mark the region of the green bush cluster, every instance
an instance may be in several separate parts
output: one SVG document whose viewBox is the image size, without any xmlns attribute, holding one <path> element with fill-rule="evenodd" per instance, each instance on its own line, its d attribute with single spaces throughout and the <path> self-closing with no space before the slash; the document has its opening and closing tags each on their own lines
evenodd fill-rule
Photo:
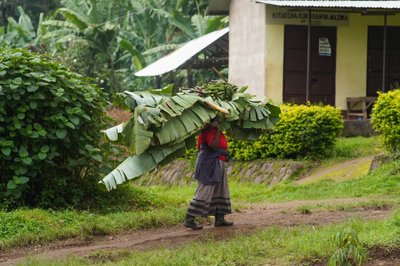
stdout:
<svg viewBox="0 0 400 266">
<path fill-rule="evenodd" d="M 79 75 L 71 72 L 66 68 L 49 60 L 44 56 L 37 55 L 24 50 L 15 49 L 11 50 L 0 50 L 0 197 L 2 201 L 1 207 L 5 207 L 7 201 L 12 204 L 48 207 L 69 206 L 78 204 L 85 198 L 91 198 L 96 189 L 95 180 L 100 172 L 100 164 L 104 155 L 100 148 L 100 129 L 104 128 L 106 119 L 103 111 L 106 103 L 105 96 L 101 90 Z"/>
<path fill-rule="evenodd" d="M 251 160 L 259 158 L 292 158 L 306 157 L 315 158 L 328 156 L 334 144 L 335 140 L 341 133 L 343 129 L 343 124 L 341 111 L 331 106 L 301 105 L 285 105 L 281 107 L 281 116 L 274 129 L 263 135 L 256 141 L 252 142 L 234 141 L 230 140 L 230 154 L 237 160 Z"/>
<path fill-rule="evenodd" d="M 371 121 L 375 130 L 383 137 L 385 147 L 390 151 L 397 154 L 400 152 L 400 88 L 386 93 L 380 93 L 376 103 L 375 104 L 372 113 L 372 119 Z"/>
</svg>

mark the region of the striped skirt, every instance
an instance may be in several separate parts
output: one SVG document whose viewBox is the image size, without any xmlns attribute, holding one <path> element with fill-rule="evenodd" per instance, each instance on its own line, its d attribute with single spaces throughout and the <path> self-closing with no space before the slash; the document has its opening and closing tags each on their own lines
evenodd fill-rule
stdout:
<svg viewBox="0 0 400 266">
<path fill-rule="evenodd" d="M 199 183 L 193 199 L 190 203 L 188 210 L 188 214 L 194 216 L 203 216 L 201 217 L 213 216 L 217 213 L 222 214 L 231 214 L 231 207 L 229 190 L 226 171 L 226 162 L 220 160 L 220 167 L 222 168 L 223 176 L 222 183 L 218 184 L 206 185 Z"/>
</svg>

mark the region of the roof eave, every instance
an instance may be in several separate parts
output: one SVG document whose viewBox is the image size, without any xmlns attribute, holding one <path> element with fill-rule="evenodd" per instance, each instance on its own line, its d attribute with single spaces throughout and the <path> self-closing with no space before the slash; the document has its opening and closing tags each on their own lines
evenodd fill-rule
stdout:
<svg viewBox="0 0 400 266">
<path fill-rule="evenodd" d="M 344 10 L 348 12 L 354 12 L 377 11 L 383 12 L 390 11 L 396 12 L 400 10 L 400 1 L 334 1 L 330 0 L 330 1 L 307 0 L 303 1 L 295 0 L 256 0 L 256 3 L 259 3 L 274 6 L 285 8 L 310 9 L 323 10 Z"/>
<path fill-rule="evenodd" d="M 207 11 L 207 15 L 221 15 L 225 16 L 229 15 L 229 12 L 230 0 L 209 0 L 209 3 Z"/>
</svg>

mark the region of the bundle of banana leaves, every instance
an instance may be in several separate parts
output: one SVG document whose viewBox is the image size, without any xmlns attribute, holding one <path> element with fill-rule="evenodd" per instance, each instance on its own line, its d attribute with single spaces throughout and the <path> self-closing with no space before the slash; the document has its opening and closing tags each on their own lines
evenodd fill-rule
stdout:
<svg viewBox="0 0 400 266">
<path fill-rule="evenodd" d="M 160 91 L 155 90 L 140 92 L 132 92 L 126 91 L 120 94 L 125 104 L 133 114 L 129 121 L 103 131 L 107 138 L 126 146 L 129 150 L 130 156 L 99 182 L 109 190 L 115 189 L 120 184 L 143 175 L 160 165 L 164 165 L 185 154 L 186 150 L 195 147 L 195 138 L 201 130 L 209 121 L 217 116 L 221 117 L 221 129 L 229 132 L 234 139 L 245 140 L 255 140 L 266 130 L 272 128 L 279 118 L 280 108 L 271 104 L 255 100 L 254 96 L 245 92 L 247 87 L 240 88 L 230 83 L 219 81 L 214 81 L 191 89 L 181 90 L 177 94 L 172 94 L 172 84 Z"/>
</svg>

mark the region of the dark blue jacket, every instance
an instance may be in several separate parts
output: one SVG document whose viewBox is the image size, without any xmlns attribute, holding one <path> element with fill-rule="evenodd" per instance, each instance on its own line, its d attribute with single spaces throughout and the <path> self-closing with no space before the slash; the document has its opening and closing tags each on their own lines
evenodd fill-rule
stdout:
<svg viewBox="0 0 400 266">
<path fill-rule="evenodd" d="M 202 144 L 200 147 L 200 151 L 197 158 L 195 167 L 194 178 L 202 184 L 207 185 L 214 184 L 218 184 L 222 182 L 223 175 L 223 171 L 220 166 L 219 157 L 222 155 L 228 157 L 228 153 L 225 149 L 220 149 L 212 150 L 208 145 Z"/>
</svg>

